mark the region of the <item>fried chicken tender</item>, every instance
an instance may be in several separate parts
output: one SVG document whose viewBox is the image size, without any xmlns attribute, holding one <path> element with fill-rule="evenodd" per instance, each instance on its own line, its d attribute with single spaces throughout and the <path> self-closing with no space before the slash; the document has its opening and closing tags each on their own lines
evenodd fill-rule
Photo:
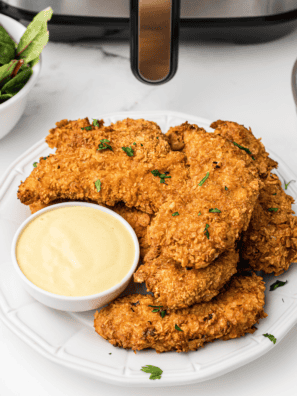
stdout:
<svg viewBox="0 0 297 396">
<path fill-rule="evenodd" d="M 269 153 L 267 153 L 263 144 L 260 139 L 256 139 L 251 130 L 244 127 L 244 126 L 234 122 L 218 120 L 210 125 L 211 128 L 215 129 L 214 133 L 219 135 L 231 141 L 236 143 L 241 146 L 250 151 L 252 158 L 254 158 L 255 164 L 259 171 L 260 176 L 264 178 L 268 177 L 272 169 L 277 168 L 278 163 L 269 157 Z"/>
<path fill-rule="evenodd" d="M 255 325 L 262 318 L 267 316 L 264 311 L 264 295 L 265 287 L 262 278 L 254 275 L 250 277 L 234 277 L 231 281 L 228 289 L 209 302 L 196 304 L 191 307 L 169 312 L 163 319 L 159 312 L 153 312 L 153 306 L 159 306 L 158 302 L 150 295 L 130 295 L 113 301 L 110 305 L 95 313 L 94 327 L 97 333 L 107 340 L 113 345 L 136 351 L 148 348 L 153 348 L 158 352 L 173 351 L 184 352 L 196 350 L 207 342 L 211 342 L 217 339 L 227 340 L 243 336 L 247 333 L 252 333 L 256 330 Z"/>
<path fill-rule="evenodd" d="M 277 277 L 289 268 L 290 264 L 297 261 L 297 218 L 291 208 L 291 206 L 294 201 L 292 197 L 286 194 L 281 185 L 279 178 L 274 174 L 270 174 L 265 182 L 264 187 L 261 191 L 259 199 L 252 216 L 248 230 L 243 234 L 241 250 L 241 255 L 255 271 L 263 270 L 267 274 L 274 272 Z"/>
<path fill-rule="evenodd" d="M 262 183 L 259 178 L 254 162 L 244 151 L 240 150 L 227 140 L 218 135 L 208 133 L 195 125 L 186 123 L 175 129 L 182 132 L 184 144 L 183 151 L 187 158 L 191 180 L 188 184 L 188 189 L 181 190 L 178 195 L 169 198 L 162 206 L 148 228 L 148 238 L 151 246 L 149 254 L 153 251 L 156 257 L 160 255 L 166 258 L 170 258 L 180 263 L 184 267 L 202 268 L 207 266 L 226 250 L 234 247 L 235 242 L 240 236 L 241 232 L 247 229 Z M 176 211 L 178 215 L 172 216 Z"/>
<path fill-rule="evenodd" d="M 185 188 L 189 175 L 188 168 L 185 164 L 185 157 L 183 153 L 172 152 L 166 138 L 156 124 L 145 120 L 132 120 L 128 119 L 108 127 L 97 127 L 89 126 L 92 130 L 80 129 L 81 119 L 74 128 L 72 120 L 69 128 L 69 123 L 58 127 L 51 133 L 47 140 L 51 147 L 58 146 L 56 153 L 45 159 L 41 158 L 39 163 L 28 178 L 19 186 L 18 197 L 24 204 L 30 205 L 40 201 L 43 205 L 59 199 L 91 201 L 112 206 L 121 201 L 129 207 L 135 207 L 149 214 L 156 212 L 169 195 L 173 196 Z M 161 183 L 162 179 L 152 174 L 152 170 L 157 170 L 162 174 L 166 174 L 166 183 Z M 95 184 L 100 179 L 101 187 L 99 192 Z"/>
<path fill-rule="evenodd" d="M 146 235 L 148 226 L 151 220 L 151 215 L 145 213 L 138 210 L 134 208 L 130 208 L 126 207 L 123 203 L 119 203 L 112 207 L 107 207 L 117 213 L 125 219 L 131 226 L 135 232 L 137 237 L 139 241 L 140 249 L 140 257 L 143 258 L 146 254 L 149 248 L 147 239 Z M 47 205 L 43 204 L 39 201 L 30 205 L 29 206 L 32 214 L 46 207 L 51 205 L 70 201 L 62 200 L 57 200 L 59 201 L 54 201 Z M 94 203 L 93 201 L 89 203 Z"/>
<path fill-rule="evenodd" d="M 206 268 L 196 270 L 191 268 L 187 269 L 180 266 L 180 264 L 171 259 L 163 259 L 160 257 L 152 261 L 148 261 L 138 269 L 134 275 L 134 281 L 137 283 L 145 282 L 148 291 L 153 292 L 158 305 L 163 305 L 163 309 L 171 309 L 185 308 L 196 303 L 205 302 L 209 301 L 218 294 L 223 287 L 237 271 L 237 264 L 239 260 L 239 254 L 234 250 L 230 250 L 225 252 L 211 264 Z"/>
</svg>

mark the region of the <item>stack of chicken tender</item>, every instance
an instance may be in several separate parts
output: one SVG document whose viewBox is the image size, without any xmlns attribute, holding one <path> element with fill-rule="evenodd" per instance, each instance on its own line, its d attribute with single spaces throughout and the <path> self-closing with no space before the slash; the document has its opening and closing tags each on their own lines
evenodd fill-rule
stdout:
<svg viewBox="0 0 297 396">
<path fill-rule="evenodd" d="M 153 348 L 158 352 L 175 350 L 184 352 L 194 350 L 216 339 L 228 340 L 254 332 L 260 319 L 267 316 L 264 311 L 264 281 L 252 271 L 281 274 L 297 259 L 297 221 L 291 208 L 293 199 L 285 193 L 277 176 L 271 172 L 278 164 L 269 157 L 260 139 L 255 138 L 250 130 L 234 122 L 217 121 L 211 125 L 215 133 L 209 133 L 196 125 L 186 124 L 171 128 L 164 136 L 157 124 L 148 121 L 127 119 L 105 127 L 102 121 L 95 127 L 87 119 L 75 121 L 62 120 L 50 133 L 46 140 L 51 148 L 57 147 L 56 153 L 45 160 L 41 160 L 38 166 L 19 188 L 18 198 L 34 212 L 48 205 L 69 200 L 79 200 L 106 205 L 124 217 L 134 229 L 139 239 L 141 250 L 141 263 L 134 275 L 134 283 L 144 283 L 151 294 L 143 295 L 135 294 L 117 299 L 95 314 L 95 331 L 114 345 L 135 350 Z M 102 139 L 107 139 L 112 150 L 97 150 Z M 128 156 L 121 147 L 133 147 L 133 156 Z M 97 192 L 93 182 L 101 179 L 102 191 Z M 240 275 L 241 268 L 252 270 L 246 275 Z M 49 182 L 55 169 L 54 183 Z"/>
</svg>

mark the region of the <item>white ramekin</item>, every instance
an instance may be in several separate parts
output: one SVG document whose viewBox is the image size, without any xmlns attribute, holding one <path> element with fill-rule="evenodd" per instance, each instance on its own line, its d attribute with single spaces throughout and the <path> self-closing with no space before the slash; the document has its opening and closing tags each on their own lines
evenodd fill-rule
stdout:
<svg viewBox="0 0 297 396">
<path fill-rule="evenodd" d="M 10 99 L 0 105 L 0 139 L 10 132 L 17 123 L 22 115 L 24 111 L 26 105 L 28 94 L 35 84 L 38 78 L 38 76 L 41 70 L 41 57 L 40 60 L 33 68 L 33 73 L 28 81 L 22 89 L 15 95 Z M 27 28 L 14 19 L 1 14 L 0 15 L 0 23 L 10 35 L 14 41 L 18 43 L 21 37 Z"/>
<path fill-rule="evenodd" d="M 21 224 L 16 233 L 13 239 L 11 250 L 11 254 L 13 266 L 23 285 L 27 292 L 34 298 L 45 305 L 59 310 L 77 312 L 86 311 L 96 309 L 112 301 L 122 293 L 130 281 L 139 261 L 139 245 L 137 237 L 134 231 L 127 221 L 119 215 L 111 210 L 99 205 L 81 202 L 67 202 L 50 206 L 43 209 L 32 215 Z M 135 257 L 131 268 L 127 275 L 122 280 L 120 283 L 105 291 L 97 294 L 80 297 L 75 297 L 63 296 L 46 291 L 33 284 L 32 282 L 28 280 L 19 267 L 16 257 L 16 246 L 20 235 L 25 227 L 34 219 L 44 213 L 58 208 L 69 207 L 71 206 L 79 206 L 88 207 L 108 213 L 120 221 L 126 228 L 129 232 L 133 240 L 135 248 Z"/>
</svg>

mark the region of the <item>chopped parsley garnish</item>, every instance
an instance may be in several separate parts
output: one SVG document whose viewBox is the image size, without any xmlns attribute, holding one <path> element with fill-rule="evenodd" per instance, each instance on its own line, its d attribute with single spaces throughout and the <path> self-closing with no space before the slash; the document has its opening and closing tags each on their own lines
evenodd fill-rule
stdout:
<svg viewBox="0 0 297 396">
<path fill-rule="evenodd" d="M 39 163 L 35 162 L 33 163 L 33 167 L 37 167 L 37 164 Z"/>
<path fill-rule="evenodd" d="M 122 147 L 122 150 L 130 157 L 132 157 L 134 155 L 134 151 L 133 151 L 132 147 Z"/>
<path fill-rule="evenodd" d="M 218 209 L 216 208 L 213 208 L 209 209 L 209 212 L 212 213 L 220 213 L 222 212 Z"/>
<path fill-rule="evenodd" d="M 163 372 L 161 369 L 155 366 L 151 365 L 146 365 L 141 368 L 141 371 L 151 374 L 149 378 L 150 379 L 152 380 L 161 379 L 161 376 Z"/>
<path fill-rule="evenodd" d="M 143 144 L 140 145 L 143 146 Z"/>
<path fill-rule="evenodd" d="M 88 130 L 86 131 L 92 130 L 92 126 L 89 126 L 85 127 L 80 128 L 83 130 Z"/>
<path fill-rule="evenodd" d="M 43 160 L 45 160 L 51 156 L 49 154 L 47 157 L 43 157 Z"/>
<path fill-rule="evenodd" d="M 147 305 L 150 307 L 155 308 L 152 311 L 153 313 L 160 312 L 161 317 L 164 318 L 166 314 L 166 310 L 164 310 L 160 309 L 164 307 L 162 306 L 157 306 Z"/>
<path fill-rule="evenodd" d="M 133 145 L 136 145 L 136 142 L 134 142 Z"/>
<path fill-rule="evenodd" d="M 97 150 L 99 151 L 101 150 L 108 149 L 112 151 L 112 147 L 107 143 L 111 143 L 110 142 L 108 139 L 101 139 L 100 141 L 101 143 L 99 145 Z"/>
<path fill-rule="evenodd" d="M 250 150 L 249 149 L 242 146 L 235 142 L 232 143 L 240 149 L 245 151 L 249 154 L 251 155 L 252 154 Z M 255 160 L 253 156 L 252 158 L 254 160 Z"/>
<path fill-rule="evenodd" d="M 199 217 L 201 214 L 201 212 L 199 212 L 198 215 Z"/>
<path fill-rule="evenodd" d="M 166 173 L 162 174 L 157 170 L 154 170 L 150 172 L 156 177 L 160 177 L 160 183 L 165 183 L 166 185 L 165 180 L 167 178 L 171 178 L 171 176 L 167 176 L 166 174 L 170 172 L 164 172 Z"/>
<path fill-rule="evenodd" d="M 110 356 L 112 353 L 109 353 Z"/>
<path fill-rule="evenodd" d="M 273 344 L 275 344 L 277 340 L 273 335 L 266 333 L 267 334 L 263 334 L 263 336 L 268 338 L 272 343 L 273 341 Z"/>
<path fill-rule="evenodd" d="M 225 188 L 226 192 L 228 189 L 228 187 L 226 185 Z"/>
<path fill-rule="evenodd" d="M 287 188 L 291 182 L 297 182 L 294 180 L 292 180 L 287 183 L 285 183 L 285 190 L 287 190 Z"/>
<path fill-rule="evenodd" d="M 278 208 L 269 208 L 268 211 L 271 212 L 277 212 L 278 210 Z"/>
<path fill-rule="evenodd" d="M 100 124 L 98 119 L 93 119 L 93 126 L 98 127 L 100 127 Z"/>
<path fill-rule="evenodd" d="M 176 324 L 175 325 L 175 329 L 182 332 L 184 331 Z"/>
<path fill-rule="evenodd" d="M 270 286 L 270 291 L 272 291 L 278 288 L 279 287 L 281 287 L 285 285 L 288 281 L 285 281 L 285 282 L 277 280 L 276 282 L 271 285 Z"/>
<path fill-rule="evenodd" d="M 273 193 L 275 194 L 271 194 L 275 196 L 276 194 L 277 196 L 277 193 Z"/>
<path fill-rule="evenodd" d="M 207 238 L 209 239 L 209 234 L 208 230 L 209 226 L 207 223 L 204 231 L 204 232 Z"/>
<path fill-rule="evenodd" d="M 101 181 L 99 179 L 95 182 L 95 186 L 97 190 L 97 192 L 100 192 L 101 188 Z"/>
<path fill-rule="evenodd" d="M 171 215 L 174 216 L 179 216 L 179 212 L 175 212 Z"/>
<path fill-rule="evenodd" d="M 198 186 L 202 186 L 209 176 L 209 172 L 207 172 L 205 177 L 199 182 Z"/>
</svg>

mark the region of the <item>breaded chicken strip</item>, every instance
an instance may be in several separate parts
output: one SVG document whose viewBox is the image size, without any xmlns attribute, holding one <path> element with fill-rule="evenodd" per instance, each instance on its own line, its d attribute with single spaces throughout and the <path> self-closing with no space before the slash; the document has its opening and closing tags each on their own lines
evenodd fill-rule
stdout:
<svg viewBox="0 0 297 396">
<path fill-rule="evenodd" d="M 281 274 L 289 268 L 290 264 L 297 261 L 297 218 L 291 208 L 292 203 L 294 202 L 293 198 L 285 193 L 281 186 L 281 182 L 276 175 L 270 174 L 265 183 L 264 188 L 261 190 L 259 199 L 252 216 L 248 230 L 243 235 L 241 250 L 241 255 L 255 271 L 262 270 L 266 273 L 270 273 L 274 272 L 276 276 Z"/>
<path fill-rule="evenodd" d="M 160 304 L 150 295 L 131 295 L 113 301 L 110 305 L 95 313 L 94 325 L 96 332 L 115 346 L 130 348 L 135 351 L 148 348 L 152 348 L 159 352 L 175 350 L 182 352 L 192 351 L 204 346 L 205 343 L 219 339 L 226 340 L 240 337 L 248 333 L 252 333 L 256 330 L 255 325 L 262 318 L 267 316 L 264 311 L 264 295 L 265 287 L 261 277 L 254 275 L 250 277 L 234 277 L 227 290 L 223 292 L 210 302 L 193 305 L 192 307 L 170 312 L 163 319 L 159 312 L 152 312 Z"/>
<path fill-rule="evenodd" d="M 66 119 L 60 121 L 56 123 L 56 128 L 54 128 L 49 131 L 49 135 L 45 139 L 50 148 L 60 147 L 68 145 L 72 138 L 72 136 L 78 134 L 79 136 L 82 132 L 82 128 L 89 128 L 91 125 L 88 118 L 83 119 L 79 119 L 74 121 L 70 121 Z M 99 126 L 96 129 L 103 127 L 104 123 L 101 119 L 98 123 Z"/>
<path fill-rule="evenodd" d="M 151 220 L 151 215 L 145 213 L 138 210 L 134 208 L 130 208 L 126 207 L 123 203 L 119 203 L 112 207 L 108 207 L 109 209 L 114 211 L 124 218 L 131 226 L 134 230 L 139 241 L 140 249 L 140 257 L 143 258 L 146 254 L 149 248 L 147 239 L 146 235 L 148 226 Z M 68 201 L 58 200 L 58 201 L 54 201 L 47 205 L 43 204 L 39 201 L 29 206 L 32 214 L 48 206 Z M 93 201 L 89 203 L 94 203 Z"/>
<path fill-rule="evenodd" d="M 83 200 L 113 206 L 118 202 L 123 201 L 128 207 L 135 207 L 147 213 L 156 212 L 169 195 L 173 196 L 185 188 L 188 177 L 188 168 L 185 164 L 185 157 L 183 153 L 172 152 L 166 138 L 156 124 L 142 120 L 128 120 L 111 127 L 97 127 L 89 126 L 92 130 L 67 129 L 68 134 L 59 132 L 58 137 L 52 132 L 49 144 L 58 146 L 56 153 L 46 158 L 41 158 L 39 163 L 28 178 L 19 186 L 18 197 L 22 203 L 29 205 L 39 201 L 43 204 L 47 204 L 58 199 Z"/>
<path fill-rule="evenodd" d="M 251 130 L 244 127 L 244 126 L 234 122 L 218 120 L 210 125 L 211 128 L 215 129 L 214 133 L 219 135 L 235 143 L 245 149 L 249 151 L 253 159 L 254 157 L 255 165 L 259 171 L 261 177 L 264 178 L 268 177 L 272 169 L 277 168 L 277 162 L 269 158 L 269 153 L 267 153 L 263 144 L 260 139 L 256 139 Z"/>
<path fill-rule="evenodd" d="M 186 123 L 178 128 L 182 130 L 184 145 L 183 151 L 187 158 L 191 180 L 188 184 L 188 189 L 181 190 L 178 195 L 168 198 L 165 204 L 160 207 L 159 211 L 148 228 L 149 243 L 156 256 L 170 258 L 180 263 L 184 267 L 204 268 L 208 265 L 227 249 L 232 249 L 241 232 L 247 229 L 262 183 L 259 178 L 257 170 L 248 154 L 239 149 L 230 142 L 218 135 L 208 133 L 195 125 Z"/>
<path fill-rule="evenodd" d="M 134 281 L 137 283 L 145 282 L 148 291 L 153 292 L 157 303 L 163 306 L 163 309 L 174 309 L 185 308 L 196 303 L 205 302 L 209 301 L 218 294 L 223 287 L 237 271 L 237 264 L 239 260 L 239 255 L 235 250 L 231 250 L 224 253 L 206 268 L 201 269 L 185 268 L 181 267 L 180 264 L 171 259 L 163 259 L 160 257 L 152 261 L 147 261 L 144 265 L 140 266 L 134 275 Z"/>
</svg>

